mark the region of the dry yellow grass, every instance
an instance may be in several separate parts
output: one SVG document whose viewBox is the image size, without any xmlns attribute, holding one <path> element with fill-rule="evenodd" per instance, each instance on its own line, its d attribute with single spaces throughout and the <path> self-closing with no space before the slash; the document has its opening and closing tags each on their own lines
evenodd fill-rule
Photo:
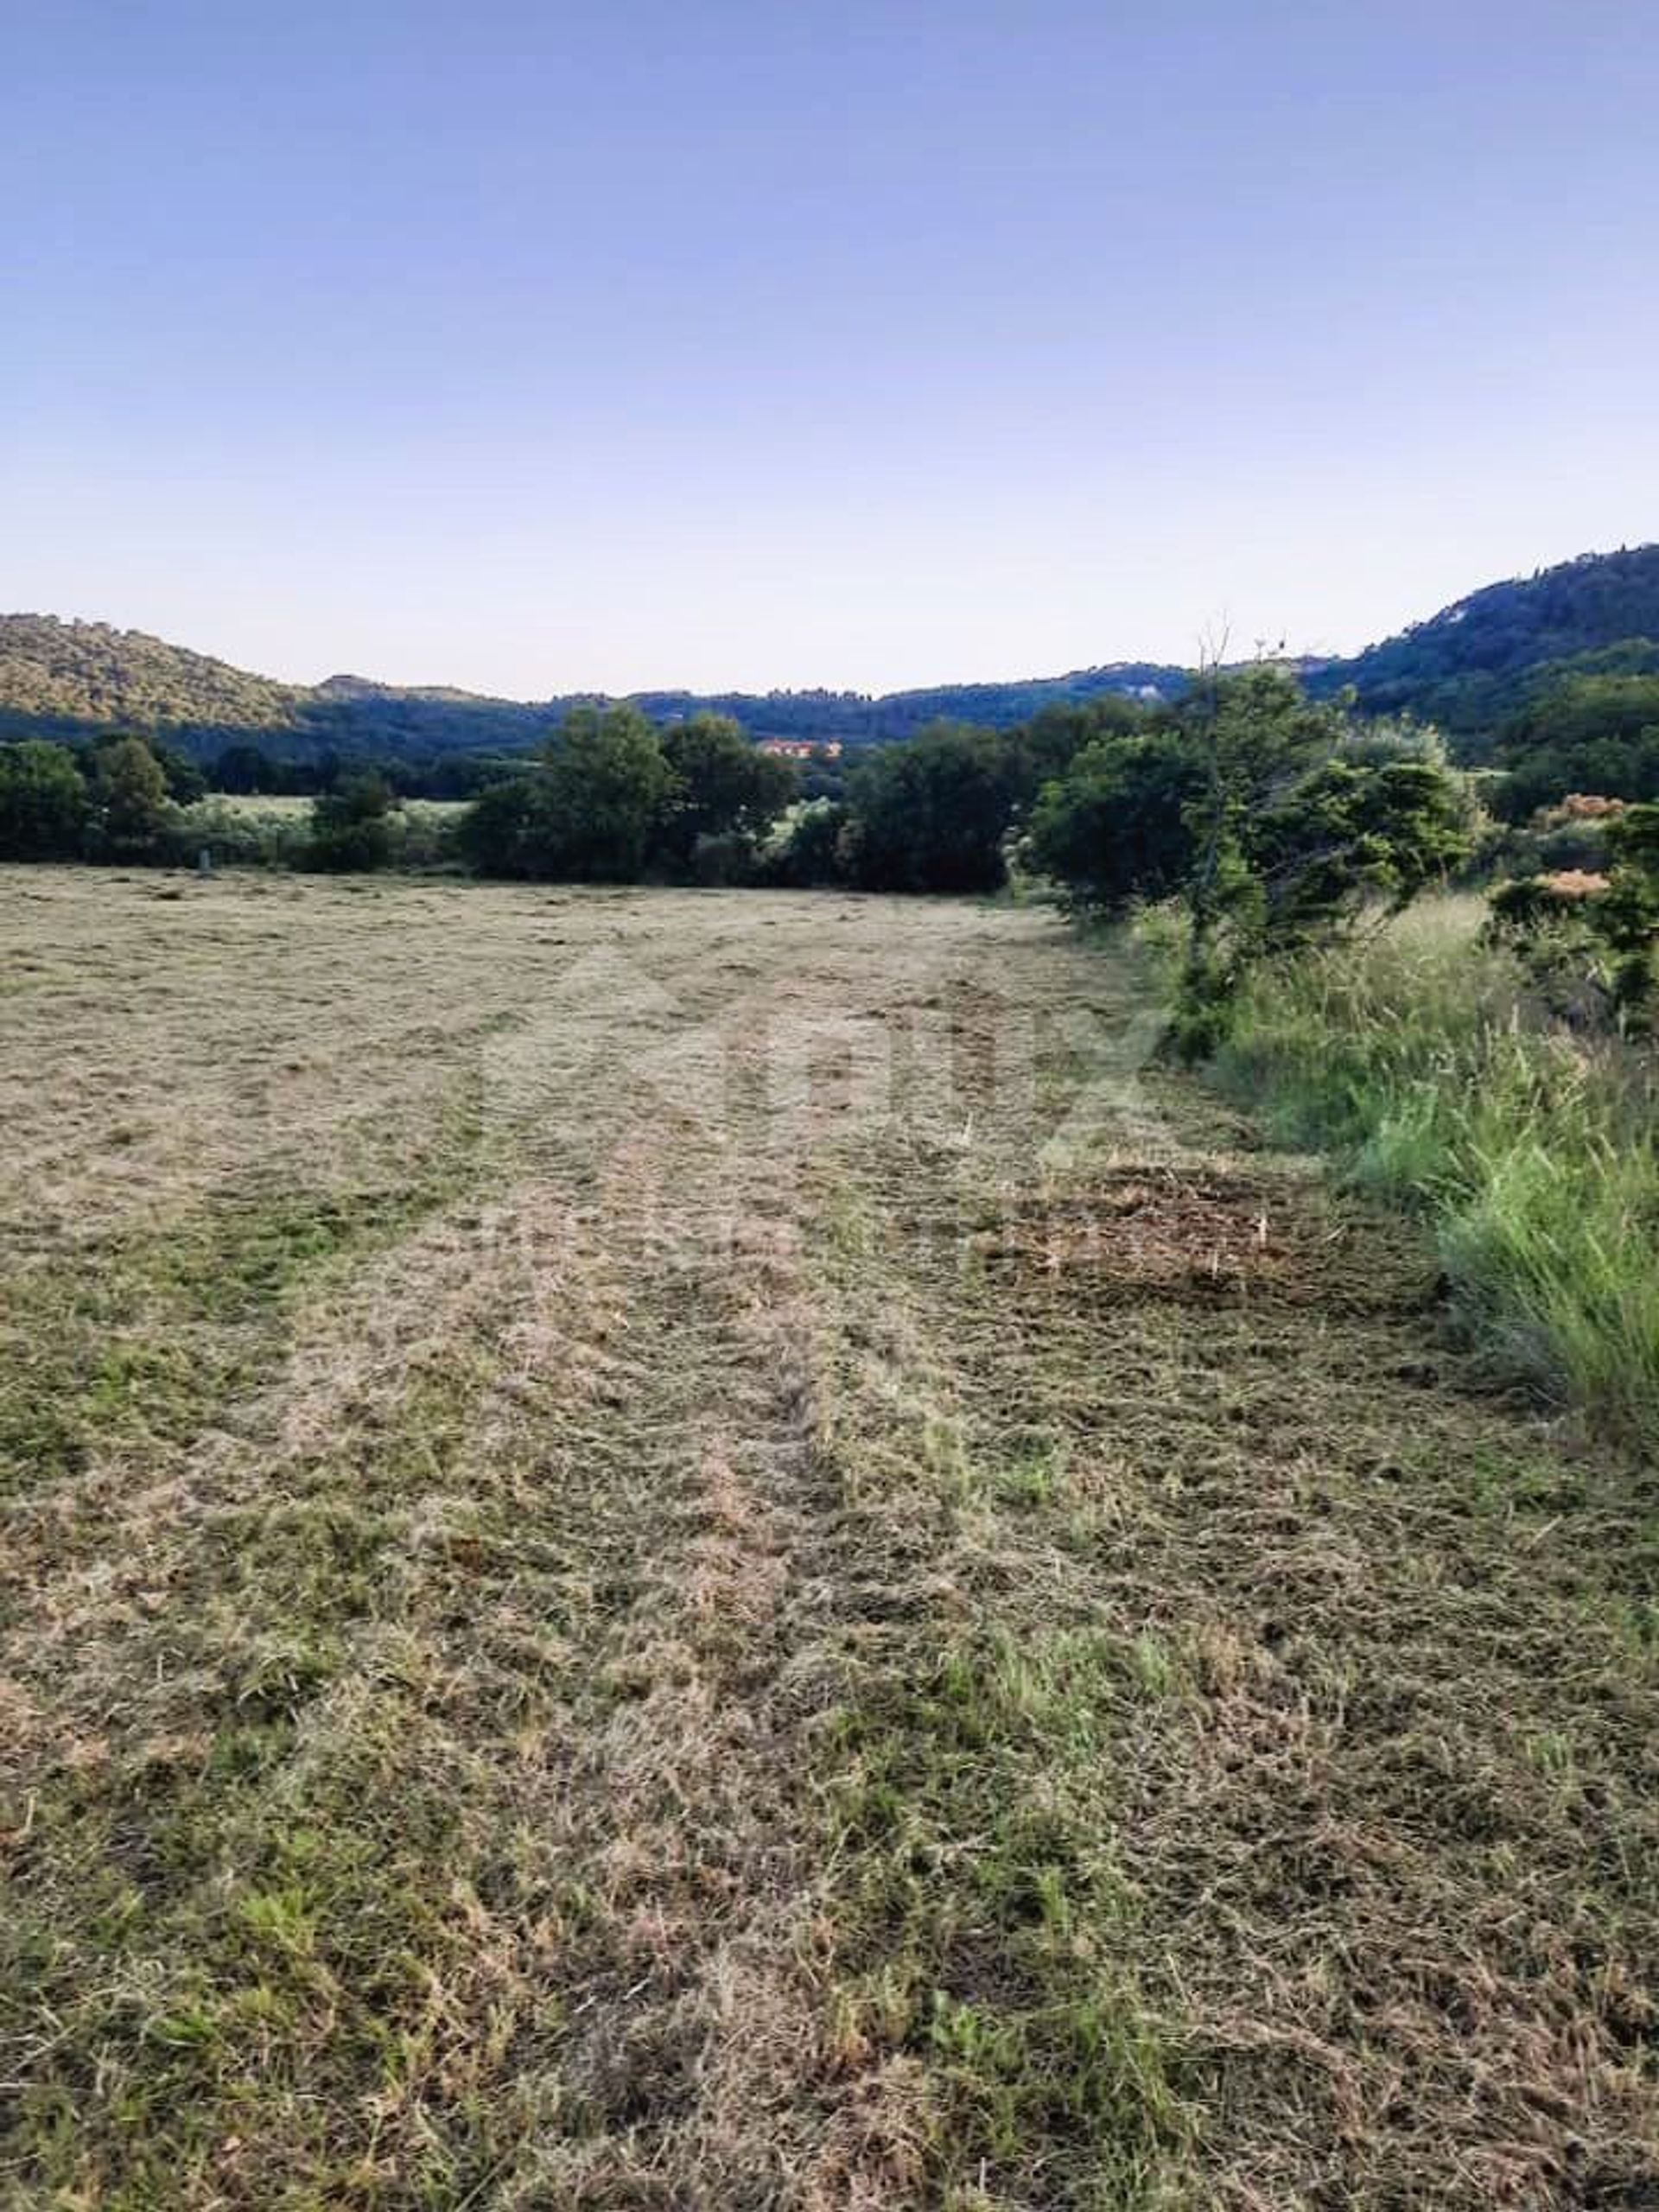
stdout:
<svg viewBox="0 0 1659 2212">
<path fill-rule="evenodd" d="M 7 1878 L 0 2197 L 89 2212 L 147 2208 L 695 2208 L 1637 2205 L 1653 2188 L 1654 1804 L 1643 1792 L 1655 1681 L 1650 1536 L 1629 1474 L 1571 1464 L 1545 1430 L 1469 1387 L 1414 1254 L 1143 1062 L 1155 1027 L 1130 969 L 1030 912 L 835 897 L 147 878 L 16 869 L 0 874 L 3 1506 L 0 1857 Z"/>
</svg>

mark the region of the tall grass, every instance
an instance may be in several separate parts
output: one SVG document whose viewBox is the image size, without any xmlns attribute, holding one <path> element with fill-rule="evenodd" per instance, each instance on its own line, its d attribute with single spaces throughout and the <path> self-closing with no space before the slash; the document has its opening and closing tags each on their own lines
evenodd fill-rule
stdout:
<svg viewBox="0 0 1659 2212">
<path fill-rule="evenodd" d="M 1338 1153 L 1357 1179 L 1423 1208 L 1432 1221 L 1452 1291 L 1478 1337 L 1503 1368 L 1651 1443 L 1659 1441 L 1659 1149 L 1655 1147 L 1659 1066 L 1653 1053 L 1611 1037 L 1586 1037 L 1552 1021 L 1538 1005 L 1515 957 L 1479 940 L 1483 903 L 1471 898 L 1427 900 L 1376 935 L 1264 970 L 1248 988 L 1236 1031 L 1215 1065 L 1224 1087 L 1250 1102 L 1277 1134 Z"/>
</svg>

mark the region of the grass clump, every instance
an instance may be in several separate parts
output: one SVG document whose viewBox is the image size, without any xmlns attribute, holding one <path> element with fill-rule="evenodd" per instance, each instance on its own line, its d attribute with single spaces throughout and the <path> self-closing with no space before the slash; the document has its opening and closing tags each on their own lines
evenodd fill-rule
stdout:
<svg viewBox="0 0 1659 2212">
<path fill-rule="evenodd" d="M 1126 1954 L 1139 1908 L 1111 1851 L 1111 1794 L 1103 1789 L 1123 1681 L 1133 1666 L 1106 1637 L 1072 1630 L 1020 1639 L 986 1632 L 949 1647 L 922 1681 L 874 1682 L 835 1725 L 828 1787 L 833 1862 L 847 1869 L 836 1894 L 836 2039 L 849 2061 L 896 2060 L 919 2066 L 926 2088 L 922 2162 L 931 2186 L 949 2194 L 995 2183 L 1001 2202 L 1038 2181 L 1050 2203 L 1164 2203 L 1191 2126 L 1169 2039 L 1140 1989 Z"/>
<path fill-rule="evenodd" d="M 1432 1220 L 1451 1290 L 1475 1333 L 1501 1369 L 1649 1442 L 1659 1436 L 1659 1157 L 1654 1141 L 1656 1068 L 1651 1053 L 1618 1037 L 1581 1033 L 1547 1017 L 1513 955 L 1481 939 L 1478 902 L 1446 898 L 1431 902 L 1371 937 L 1308 954 L 1257 974 L 1246 990 L 1236 1032 L 1214 1064 L 1223 1087 L 1251 1104 L 1279 1135 L 1338 1153 L 1357 1181 L 1422 1208 Z"/>
</svg>

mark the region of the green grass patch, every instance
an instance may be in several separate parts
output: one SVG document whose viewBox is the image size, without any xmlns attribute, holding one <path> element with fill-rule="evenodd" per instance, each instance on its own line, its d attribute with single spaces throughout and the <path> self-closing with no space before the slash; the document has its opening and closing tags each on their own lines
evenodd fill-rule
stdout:
<svg viewBox="0 0 1659 2212">
<path fill-rule="evenodd" d="M 1659 1436 L 1659 1071 L 1650 1052 L 1611 1037 L 1584 1037 L 1550 1022 L 1536 1006 L 1517 962 L 1478 938 L 1480 907 L 1468 900 L 1431 901 L 1382 933 L 1262 972 L 1246 989 L 1236 1033 L 1215 1065 L 1218 1081 L 1283 1138 L 1336 1152 L 1354 1180 L 1421 1209 L 1433 1225 L 1444 1267 L 1461 1312 L 1498 1367 L 1650 1444 Z"/>
<path fill-rule="evenodd" d="M 283 1342 L 283 1326 L 291 1298 L 332 1267 L 355 1263 L 393 1242 L 452 1196 L 470 1171 L 471 1143 L 459 1120 L 416 1176 L 402 1186 L 353 1191 L 226 1193 L 167 1225 L 125 1227 L 12 1267 L 0 1281 L 0 1495 L 81 1471 L 97 1449 L 115 1443 L 179 1445 L 195 1434 L 212 1408 L 267 1374 Z"/>
<path fill-rule="evenodd" d="M 837 1934 L 832 2007 L 836 2042 L 864 2064 L 884 2053 L 920 2063 L 927 2080 L 925 2158 L 942 2202 L 1015 2201 L 1039 2178 L 1047 2204 L 1138 2207 L 1166 2202 L 1173 2166 L 1189 2135 L 1176 2058 L 1127 1963 L 1138 1906 L 1112 1852 L 1112 1770 L 1120 1713 L 1148 1688 L 1147 1654 L 1103 1632 L 1071 1628 L 1022 1637 L 992 1630 L 945 1646 L 920 1681 L 879 1680 L 836 1719 L 826 1747 L 824 1792 L 830 1861 L 842 1871 L 830 1909 Z"/>
</svg>

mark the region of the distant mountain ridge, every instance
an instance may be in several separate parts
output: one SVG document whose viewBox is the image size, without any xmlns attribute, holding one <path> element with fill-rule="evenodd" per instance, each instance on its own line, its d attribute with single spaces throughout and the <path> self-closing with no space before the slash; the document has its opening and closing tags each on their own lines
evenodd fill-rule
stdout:
<svg viewBox="0 0 1659 2212">
<path fill-rule="evenodd" d="M 1465 743 L 1479 741 L 1565 677 L 1588 674 L 1636 675 L 1659 670 L 1659 543 L 1574 559 L 1521 578 L 1488 585 L 1352 658 L 1322 664 L 1308 675 L 1309 689 L 1324 696 L 1351 685 L 1362 709 L 1371 714 L 1408 712 L 1438 724 Z"/>
<path fill-rule="evenodd" d="M 592 691 L 519 702 L 435 686 L 394 686 L 342 673 L 314 686 L 287 685 L 134 631 L 37 614 L 0 615 L 0 736 L 89 737 L 116 728 L 149 732 L 202 758 L 235 742 L 255 743 L 276 758 L 313 759 L 323 753 L 413 758 L 442 751 L 515 752 L 538 742 L 571 706 L 603 696 Z M 1474 756 L 1506 718 L 1529 707 L 1564 676 L 1659 671 L 1659 543 L 1573 559 L 1528 577 L 1490 585 L 1352 658 L 1297 662 L 1312 690 L 1327 696 L 1351 686 L 1367 713 L 1408 712 L 1440 723 Z M 905 738 L 938 718 L 1009 728 L 1044 708 L 1113 693 L 1162 699 L 1179 696 L 1188 672 L 1168 663 L 1118 662 L 1058 676 L 997 683 L 946 684 L 878 696 L 823 690 L 751 694 L 652 690 L 630 695 L 655 720 L 708 710 L 732 715 L 753 735 L 840 741 L 852 747 Z"/>
<path fill-rule="evenodd" d="M 283 684 L 141 632 L 40 614 L 0 615 L 0 738 L 35 735 L 74 739 L 118 728 L 149 732 L 200 757 L 233 742 L 254 742 L 275 757 L 312 757 L 327 750 L 396 756 L 444 750 L 511 751 L 537 743 L 572 706 L 607 696 L 589 690 L 525 703 L 438 686 L 397 686 L 342 672 L 311 687 Z M 733 716 L 753 736 L 801 737 L 855 745 L 900 739 L 943 717 L 1009 728 L 1047 704 L 1114 693 L 1149 696 L 1175 696 L 1185 683 L 1185 671 L 1168 664 L 1122 663 L 1046 679 L 936 687 L 877 696 L 824 690 L 705 694 L 666 690 L 627 695 L 658 721 L 709 710 Z"/>
</svg>

